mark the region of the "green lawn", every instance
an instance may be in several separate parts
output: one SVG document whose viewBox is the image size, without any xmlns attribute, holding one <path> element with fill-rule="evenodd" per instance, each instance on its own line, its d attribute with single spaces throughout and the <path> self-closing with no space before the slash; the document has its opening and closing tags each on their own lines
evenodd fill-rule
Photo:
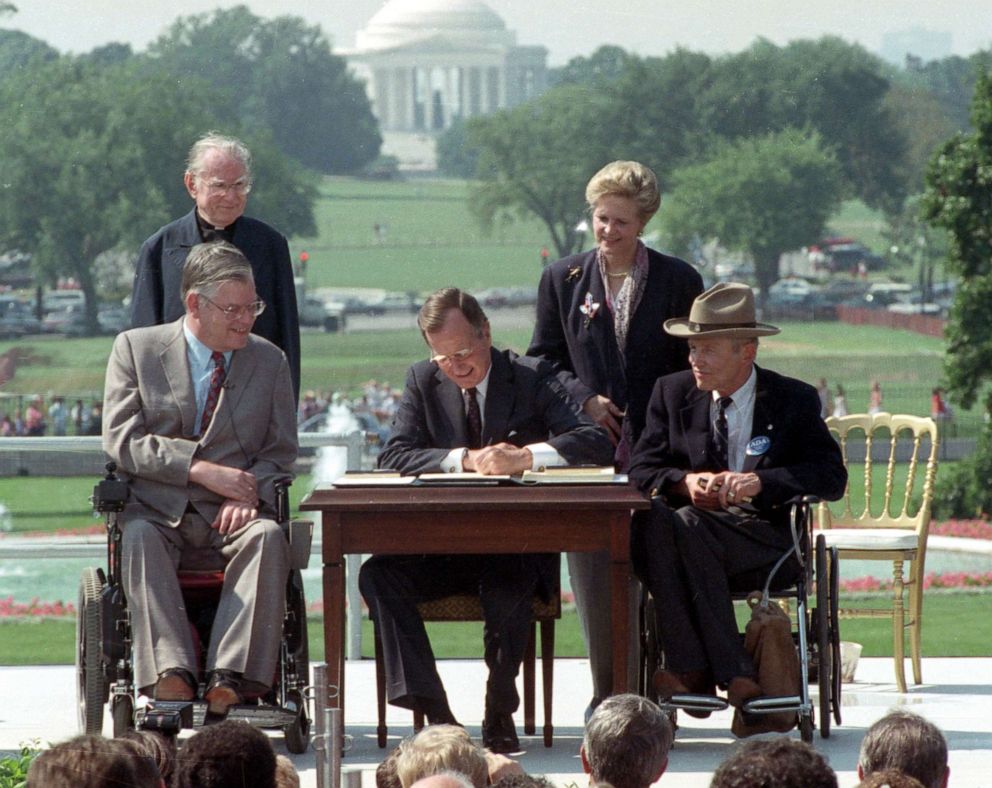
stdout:
<svg viewBox="0 0 992 788">
<path fill-rule="evenodd" d="M 924 601 L 923 654 L 928 657 L 988 656 L 992 635 L 992 619 L 985 614 L 989 598 L 987 594 L 931 592 Z M 74 622 L 63 620 L 9 620 L 0 622 L 0 665 L 51 664 L 71 664 L 74 660 Z M 427 625 L 438 657 L 482 658 L 482 623 L 447 623 Z M 864 644 L 863 656 L 891 656 L 891 627 L 886 620 L 853 620 L 841 622 L 842 639 L 855 641 Z M 583 656 L 584 651 L 577 617 L 573 609 L 567 609 L 556 626 L 556 655 L 563 657 Z M 322 619 L 314 616 L 309 622 L 311 661 L 323 661 Z M 371 657 L 372 634 L 370 621 L 363 621 L 363 657 Z M 843 602 L 861 604 L 864 600 L 845 597 Z"/>
</svg>

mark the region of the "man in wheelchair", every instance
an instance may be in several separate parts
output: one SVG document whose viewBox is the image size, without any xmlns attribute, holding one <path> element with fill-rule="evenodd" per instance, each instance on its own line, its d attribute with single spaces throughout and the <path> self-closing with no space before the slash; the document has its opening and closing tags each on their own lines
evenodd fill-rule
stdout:
<svg viewBox="0 0 992 788">
<path fill-rule="evenodd" d="M 659 635 L 665 661 L 652 680 L 661 700 L 684 694 L 715 694 L 715 685 L 725 686 L 729 703 L 738 708 L 750 699 L 763 695 L 751 657 L 743 647 L 730 597 L 737 578 L 765 573 L 793 544 L 786 501 L 806 493 L 831 501 L 842 496 L 847 479 L 839 448 L 820 417 L 818 393 L 812 386 L 755 366 L 758 338 L 779 333 L 779 328 L 756 322 L 753 292 L 745 284 L 719 283 L 695 299 L 688 319 L 667 320 L 665 331 L 689 342 L 691 370 L 659 378 L 650 400 L 646 427 L 635 449 L 629 478 L 654 500 L 651 511 L 636 516 L 632 535 L 635 570 L 657 602 Z"/>
<path fill-rule="evenodd" d="M 181 274 L 185 316 L 174 323 L 131 330 L 118 335 L 107 366 L 103 446 L 129 483 L 129 501 L 122 515 L 121 572 L 131 618 L 136 685 L 141 693 L 162 700 L 184 701 L 196 698 L 201 667 L 177 578 L 178 569 L 225 570 L 205 663 L 208 712 L 221 716 L 247 696 L 261 696 L 272 682 L 279 653 L 289 561 L 287 541 L 275 521 L 275 482 L 290 477 L 297 452 L 295 411 L 288 363 L 280 349 L 249 332 L 266 305 L 257 299 L 250 263 L 235 246 L 221 242 L 194 246 Z"/>
</svg>

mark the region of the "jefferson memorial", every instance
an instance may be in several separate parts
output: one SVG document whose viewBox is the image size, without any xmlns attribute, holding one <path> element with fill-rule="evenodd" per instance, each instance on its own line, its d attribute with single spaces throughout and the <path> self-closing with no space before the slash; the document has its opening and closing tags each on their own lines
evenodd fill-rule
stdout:
<svg viewBox="0 0 992 788">
<path fill-rule="evenodd" d="M 436 133 L 449 127 L 455 117 L 467 118 L 518 105 L 545 90 L 547 49 L 542 46 L 517 46 L 515 32 L 508 30 L 502 18 L 480 0 L 389 0 L 356 35 L 356 48 L 344 52 L 357 77 L 365 81 L 372 107 L 384 132 Z"/>
</svg>

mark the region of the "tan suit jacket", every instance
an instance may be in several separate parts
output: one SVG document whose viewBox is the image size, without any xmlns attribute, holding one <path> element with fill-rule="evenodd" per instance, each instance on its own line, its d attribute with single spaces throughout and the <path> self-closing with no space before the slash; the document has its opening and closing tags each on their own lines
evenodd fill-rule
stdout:
<svg viewBox="0 0 992 788">
<path fill-rule="evenodd" d="M 260 509 L 271 515 L 274 511 L 274 481 L 291 474 L 297 451 L 297 432 L 289 366 L 283 352 L 266 340 L 250 334 L 247 347 L 234 352 L 215 414 L 205 434 L 196 439 L 196 406 L 182 319 L 170 324 L 129 330 L 116 338 L 107 367 L 103 427 L 104 449 L 130 483 L 131 500 L 125 518 L 139 517 L 176 526 L 190 502 L 207 521 L 213 521 L 222 502 L 221 496 L 188 481 L 189 467 L 195 458 L 253 472 L 257 480 Z"/>
</svg>

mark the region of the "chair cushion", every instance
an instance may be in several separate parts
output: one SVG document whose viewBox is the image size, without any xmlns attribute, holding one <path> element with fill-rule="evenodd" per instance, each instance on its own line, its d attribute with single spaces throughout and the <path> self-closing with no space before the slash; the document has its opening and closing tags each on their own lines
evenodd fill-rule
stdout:
<svg viewBox="0 0 992 788">
<path fill-rule="evenodd" d="M 876 550 L 902 550 L 913 549 L 918 546 L 918 537 L 915 531 L 904 529 L 866 528 L 835 528 L 814 531 L 814 539 L 820 534 L 824 535 L 827 545 L 831 547 L 835 546 L 841 549 Z"/>
</svg>

